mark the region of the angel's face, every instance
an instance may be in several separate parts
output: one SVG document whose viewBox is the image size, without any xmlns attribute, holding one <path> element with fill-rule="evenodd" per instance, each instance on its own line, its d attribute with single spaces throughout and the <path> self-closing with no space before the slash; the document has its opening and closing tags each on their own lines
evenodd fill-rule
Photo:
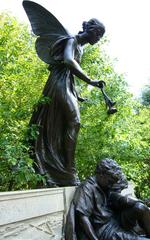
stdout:
<svg viewBox="0 0 150 240">
<path fill-rule="evenodd" d="M 93 45 L 99 41 L 101 39 L 102 35 L 98 29 L 93 29 L 93 30 L 88 32 L 88 40 L 89 44 Z"/>
</svg>

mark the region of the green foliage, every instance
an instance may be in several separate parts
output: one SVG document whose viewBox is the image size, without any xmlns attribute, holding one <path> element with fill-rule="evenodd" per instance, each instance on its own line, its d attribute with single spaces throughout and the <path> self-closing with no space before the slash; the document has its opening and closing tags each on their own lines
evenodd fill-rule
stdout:
<svg viewBox="0 0 150 240">
<path fill-rule="evenodd" d="M 1 191 L 21 189 L 34 188 L 38 181 L 42 181 L 41 176 L 35 174 L 32 164 L 32 160 L 28 153 L 28 146 L 25 141 L 25 138 L 28 124 L 33 106 L 37 101 L 37 99 L 42 90 L 43 85 L 46 78 L 46 67 L 38 59 L 35 53 L 34 46 L 34 38 L 29 34 L 26 26 L 20 24 L 12 17 L 2 14 L 0 17 L 0 79 L 1 77 L 0 86 L 0 162 L 0 189 Z"/>
<path fill-rule="evenodd" d="M 149 180 L 150 182 L 149 147 L 150 141 L 148 131 L 149 127 L 149 107 L 144 107 L 139 103 L 133 100 L 131 95 L 127 90 L 126 82 L 123 76 L 116 73 L 112 62 L 103 50 L 105 45 L 106 39 L 98 46 L 88 46 L 85 50 L 82 65 L 85 72 L 93 79 L 105 80 L 106 84 L 106 91 L 111 98 L 117 102 L 117 106 L 118 112 L 113 115 L 107 115 L 105 104 L 100 90 L 95 88 L 88 87 L 84 82 L 77 79 L 76 83 L 79 92 L 81 92 L 83 97 L 88 98 L 87 102 L 81 103 L 80 107 L 81 115 L 81 127 L 76 154 L 76 160 L 80 178 L 83 179 L 92 174 L 95 168 L 97 161 L 105 157 L 110 157 L 116 159 L 121 165 L 129 180 L 133 180 L 136 185 L 136 190 L 139 197 L 145 198 L 150 195 Z M 0 191 L 3 191 L 34 188 L 39 184 L 44 184 L 44 179 L 40 175 L 36 174 L 33 168 L 33 162 L 29 154 L 29 142 L 37 137 L 38 131 L 37 126 L 33 126 L 28 135 L 28 125 L 33 108 L 36 108 L 39 103 L 43 104 L 52 100 L 41 95 L 48 73 L 45 64 L 40 61 L 35 52 L 34 45 L 34 38 L 28 32 L 27 27 L 17 22 L 13 17 L 2 14 L 0 17 L 0 116 Z"/>
<path fill-rule="evenodd" d="M 143 90 L 142 93 L 142 104 L 146 106 L 150 106 L 150 85 L 146 85 Z"/>
<path fill-rule="evenodd" d="M 149 181 L 150 177 L 149 152 L 150 150 L 148 133 L 147 131 L 149 123 L 149 113 L 147 108 L 143 109 L 141 104 L 132 99 L 131 93 L 128 93 L 126 84 L 124 78 L 115 72 L 113 64 L 103 51 L 103 44 L 102 46 L 90 47 L 86 49 L 83 63 L 83 67 L 93 79 L 100 79 L 106 81 L 106 91 L 110 97 L 117 102 L 117 106 L 118 112 L 113 115 L 108 115 L 105 108 L 104 100 L 102 99 L 102 95 L 99 89 L 91 88 L 93 89 L 88 89 L 84 86 L 80 89 L 84 97 L 88 98 L 87 102 L 81 104 L 81 128 L 78 140 L 77 153 L 77 164 L 80 178 L 83 179 L 89 175 L 93 174 L 97 161 L 103 158 L 108 157 L 116 159 L 120 165 L 121 165 L 129 180 L 135 181 L 136 189 L 136 193 L 138 197 L 145 198 L 150 195 Z"/>
</svg>

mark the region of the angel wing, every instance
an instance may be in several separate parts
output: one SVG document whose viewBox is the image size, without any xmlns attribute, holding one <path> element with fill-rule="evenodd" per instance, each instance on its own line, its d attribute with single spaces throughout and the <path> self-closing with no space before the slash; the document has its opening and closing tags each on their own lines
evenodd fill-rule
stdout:
<svg viewBox="0 0 150 240">
<path fill-rule="evenodd" d="M 63 26 L 57 19 L 56 17 L 43 7 L 40 5 L 34 2 L 26 0 L 23 1 L 23 6 L 31 24 L 32 29 L 33 33 L 37 36 L 39 36 L 36 41 L 35 45 L 38 56 L 46 63 L 50 63 L 51 59 L 50 54 L 50 49 L 52 49 L 52 46 L 57 44 L 55 43 L 65 39 L 70 38 L 71 35 L 68 32 Z"/>
</svg>

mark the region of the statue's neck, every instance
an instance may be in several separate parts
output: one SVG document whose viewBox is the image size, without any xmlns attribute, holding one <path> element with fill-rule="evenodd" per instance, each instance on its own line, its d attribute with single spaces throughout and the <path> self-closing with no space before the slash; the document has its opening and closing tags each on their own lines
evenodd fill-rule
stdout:
<svg viewBox="0 0 150 240">
<path fill-rule="evenodd" d="M 82 46 L 88 43 L 88 34 L 85 32 L 81 33 L 80 33 L 77 35 L 76 36 L 78 44 L 82 44 L 80 45 Z"/>
</svg>

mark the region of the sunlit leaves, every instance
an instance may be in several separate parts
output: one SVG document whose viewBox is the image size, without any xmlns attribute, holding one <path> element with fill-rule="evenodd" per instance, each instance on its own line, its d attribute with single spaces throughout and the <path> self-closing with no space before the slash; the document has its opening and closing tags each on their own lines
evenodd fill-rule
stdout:
<svg viewBox="0 0 150 240">
<path fill-rule="evenodd" d="M 37 183 L 42 178 L 38 175 L 36 175 L 32 165 L 32 161 L 29 155 L 29 151 L 28 146 L 25 142 L 25 138 L 28 124 L 31 114 L 33 106 L 37 101 L 40 94 L 46 78 L 46 67 L 36 56 L 34 48 L 34 40 L 28 32 L 27 27 L 18 23 L 14 18 L 3 13 L 0 17 L 0 95 L 0 167 L 0 190 L 26 189 L 28 188 L 35 187 Z"/>
<path fill-rule="evenodd" d="M 88 47 L 85 52 L 83 63 L 83 67 L 93 79 L 106 80 L 106 91 L 116 103 L 118 112 L 113 115 L 107 115 L 105 104 L 100 90 L 95 88 L 89 89 L 84 86 L 81 88 L 82 95 L 88 98 L 87 102 L 81 104 L 81 128 L 78 140 L 77 154 L 76 158 L 79 174 L 82 179 L 92 174 L 98 161 L 103 158 L 108 157 L 116 159 L 122 167 L 129 180 L 133 180 L 135 184 L 137 197 L 148 197 L 150 193 L 149 183 L 150 179 L 149 162 L 150 144 L 149 134 L 147 130 L 150 128 L 149 123 L 149 117 L 148 109 L 143 109 L 139 102 L 134 100 L 131 95 L 127 90 L 127 85 L 123 76 L 116 73 L 112 63 L 108 56 L 103 52 L 101 52 L 102 45 L 94 47 Z"/>
</svg>

